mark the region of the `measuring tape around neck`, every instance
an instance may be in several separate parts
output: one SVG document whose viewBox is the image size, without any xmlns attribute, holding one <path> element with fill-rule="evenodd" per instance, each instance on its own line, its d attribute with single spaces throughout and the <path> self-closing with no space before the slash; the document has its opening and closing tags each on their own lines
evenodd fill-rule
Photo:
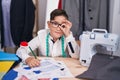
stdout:
<svg viewBox="0 0 120 80">
<path fill-rule="evenodd" d="M 48 58 L 49 54 L 49 41 L 50 33 L 48 33 L 46 37 L 46 55 Z M 62 49 L 61 47 L 62 51 L 62 56 L 65 57 L 67 56 L 64 50 L 64 37 L 62 35 L 61 40 L 61 45 Z"/>
</svg>

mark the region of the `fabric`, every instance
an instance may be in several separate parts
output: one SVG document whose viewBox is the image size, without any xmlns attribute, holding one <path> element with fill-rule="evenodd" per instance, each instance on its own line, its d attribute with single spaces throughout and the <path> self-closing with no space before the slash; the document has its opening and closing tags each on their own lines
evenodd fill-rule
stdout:
<svg viewBox="0 0 120 80">
<path fill-rule="evenodd" d="M 73 23 L 73 27 L 71 29 L 72 33 L 73 31 L 73 35 L 77 41 L 78 39 L 79 41 L 79 36 L 81 35 L 83 31 L 90 31 L 94 28 L 96 28 L 107 29 L 109 32 L 109 0 L 63 0 L 62 3 L 62 7 L 65 11 L 66 10 L 67 13 L 69 17 L 69 20 Z"/>
<path fill-rule="evenodd" d="M 2 80 L 14 80 L 17 76 L 18 72 L 17 72 L 12 69 L 13 70 L 11 70 L 4 76 L 3 76 Z"/>
<path fill-rule="evenodd" d="M 32 38 L 32 33 L 34 25 L 35 13 L 35 7 L 32 1 L 33 0 L 13 0 L 11 1 L 10 14 L 10 24 L 11 34 L 13 41 L 16 46 L 19 46 L 20 42 L 23 41 L 30 41 Z M 3 17 L 3 13 L 1 13 L 0 16 L 1 16 L 0 19 L 1 23 L 0 21 L 1 27 L 1 35 L 2 37 L 1 36 L 2 41 L 1 39 L 2 43 L 2 47 L 4 47 L 4 32 Z M 2 11 L 1 7 L 2 9 L 1 2 L 3 0 L 0 0 L 0 10 L 1 10 L 0 12 L 2 12 Z"/>
<path fill-rule="evenodd" d="M 58 9 L 62 9 L 62 0 L 59 0 L 58 7 Z"/>
<path fill-rule="evenodd" d="M 80 78 L 95 80 L 120 80 L 120 74 L 119 76 L 120 72 L 120 64 L 119 66 L 120 62 L 120 57 L 114 56 L 113 57 L 110 55 L 102 54 L 98 53 L 94 55 L 92 59 L 91 63 L 88 69 L 88 70 L 81 74 L 75 77 Z"/>
<path fill-rule="evenodd" d="M 15 62 L 11 67 L 7 73 L 2 77 L 2 80 L 16 80 L 14 79 L 18 76 L 18 72 L 17 72 L 13 70 L 21 61 L 21 60 L 18 56 L 19 60 L 15 61 Z"/>
<path fill-rule="evenodd" d="M 84 16 L 83 14 L 84 18 L 83 21 L 84 19 L 84 29 L 82 30 L 86 30 L 90 31 L 94 28 L 108 29 L 106 30 L 109 31 L 109 22 L 108 24 L 109 20 L 109 17 L 108 19 L 109 15 L 109 0 L 84 0 L 84 4 L 83 2 L 84 6 L 83 4 L 84 8 L 83 6 L 84 10 Z"/>
<path fill-rule="evenodd" d="M 80 0 L 62 0 L 62 9 L 64 9 L 67 13 L 69 17 L 69 19 L 72 23 L 72 27 L 71 30 L 73 33 L 73 35 L 77 41 L 79 38 L 79 36 L 82 29 L 79 28 L 81 28 L 80 25 L 81 24 L 80 21 L 79 14 L 80 10 L 79 12 L 79 7 L 80 3 L 79 5 Z"/>
<path fill-rule="evenodd" d="M 41 30 L 38 32 L 38 36 L 37 36 L 32 40 L 28 43 L 28 47 L 29 45 L 34 51 L 37 47 L 39 50 L 39 54 L 42 56 L 46 56 L 46 51 L 47 53 L 46 48 L 46 37 L 49 32 L 49 29 L 43 29 L 45 30 Z M 79 57 L 79 46 L 76 42 L 72 34 L 72 31 L 71 33 L 68 37 L 64 37 L 64 49 L 66 52 L 67 56 L 72 56 L 70 57 L 77 58 Z M 54 44 L 52 40 L 54 39 L 50 36 L 48 40 L 49 46 L 49 56 L 54 57 L 62 56 L 62 48 L 61 44 L 62 46 L 61 42 L 61 38 L 59 39 L 58 39 Z M 17 55 L 24 61 L 25 61 L 25 59 L 29 57 L 28 52 L 29 54 L 30 50 L 29 48 L 24 48 L 20 47 L 17 51 Z M 74 53 L 71 52 L 73 52 L 69 46 L 68 47 L 68 42 L 71 42 L 72 47 L 74 51 Z M 67 51 L 68 49 L 68 53 Z M 68 54 L 69 52 L 69 55 Z"/>
<path fill-rule="evenodd" d="M 2 7 L 3 17 L 4 31 L 4 46 L 7 47 L 15 47 L 15 46 L 12 39 L 11 35 L 10 24 L 10 5 L 11 7 L 10 3 L 11 5 L 11 0 L 2 0 Z"/>
</svg>

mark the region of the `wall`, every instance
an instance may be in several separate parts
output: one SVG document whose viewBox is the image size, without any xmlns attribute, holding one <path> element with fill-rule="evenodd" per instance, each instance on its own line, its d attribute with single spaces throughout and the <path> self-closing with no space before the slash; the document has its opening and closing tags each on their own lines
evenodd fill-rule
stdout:
<svg viewBox="0 0 120 80">
<path fill-rule="evenodd" d="M 45 26 L 45 22 L 46 10 L 46 6 L 47 0 L 38 0 L 38 28 L 39 30 L 44 28 Z"/>
<path fill-rule="evenodd" d="M 50 16 L 50 12 L 58 7 L 58 1 L 60 0 L 51 0 L 53 1 L 49 0 L 39 0 L 38 5 L 38 27 L 39 29 L 48 28 L 47 25 L 47 21 L 49 20 Z"/>
<path fill-rule="evenodd" d="M 110 30 L 111 32 L 119 35 L 120 38 L 120 29 L 119 31 L 120 23 L 120 0 L 111 0 L 111 2 L 110 6 L 111 4 L 110 9 L 110 27 L 111 29 Z M 120 55 L 120 39 L 119 42 L 119 50 L 118 48 L 117 52 L 116 52 L 113 54 Z"/>
<path fill-rule="evenodd" d="M 58 8 L 58 1 L 60 0 L 54 0 L 50 1 L 52 0 L 47 0 L 46 15 L 45 23 L 46 21 L 46 23 L 45 27 L 48 28 L 47 23 L 48 20 L 50 20 L 50 15 L 51 11 L 52 11 L 57 8 Z M 54 4 L 53 5 L 53 3 L 54 3 Z"/>
</svg>

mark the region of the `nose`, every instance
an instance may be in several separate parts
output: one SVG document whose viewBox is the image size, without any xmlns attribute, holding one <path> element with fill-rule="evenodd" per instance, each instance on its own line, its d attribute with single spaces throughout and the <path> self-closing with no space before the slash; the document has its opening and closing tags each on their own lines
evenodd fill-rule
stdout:
<svg viewBox="0 0 120 80">
<path fill-rule="evenodd" d="M 58 24 L 58 27 L 62 25 L 63 24 Z"/>
<path fill-rule="evenodd" d="M 57 30 L 62 30 L 60 28 L 60 24 L 57 28 Z"/>
</svg>

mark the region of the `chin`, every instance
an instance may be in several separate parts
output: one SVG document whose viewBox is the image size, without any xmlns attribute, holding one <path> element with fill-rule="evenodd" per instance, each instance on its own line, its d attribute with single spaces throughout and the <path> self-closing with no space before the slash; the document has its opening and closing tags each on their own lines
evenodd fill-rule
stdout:
<svg viewBox="0 0 120 80">
<path fill-rule="evenodd" d="M 57 39 L 61 37 L 62 36 L 55 36 Z"/>
<path fill-rule="evenodd" d="M 56 33 L 55 37 L 58 38 L 59 38 L 63 35 L 57 35 Z"/>
<path fill-rule="evenodd" d="M 57 39 L 61 37 L 63 34 L 59 33 L 55 33 L 53 34 L 54 38 L 58 38 Z"/>
</svg>

